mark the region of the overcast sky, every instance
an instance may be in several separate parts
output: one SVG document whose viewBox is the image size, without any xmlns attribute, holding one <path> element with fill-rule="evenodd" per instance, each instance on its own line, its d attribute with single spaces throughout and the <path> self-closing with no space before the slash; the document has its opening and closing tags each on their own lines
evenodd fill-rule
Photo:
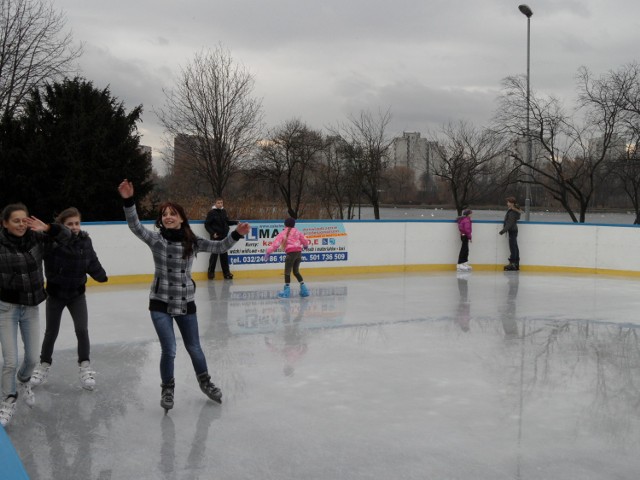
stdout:
<svg viewBox="0 0 640 480">
<path fill-rule="evenodd" d="M 75 40 L 84 43 L 84 53 L 80 60 L 81 74 L 99 88 L 110 87 L 111 93 L 130 109 L 139 104 L 144 106 L 143 122 L 139 127 L 143 144 L 153 146 L 155 159 L 160 157 L 162 129 L 153 110 L 164 105 L 163 89 L 170 88 L 180 66 L 186 65 L 200 49 L 222 44 L 237 62 L 243 64 L 255 77 L 255 96 L 262 99 L 267 126 L 273 127 L 295 117 L 318 129 L 345 121 L 348 115 L 364 109 L 392 111 L 391 134 L 414 130 L 426 135 L 448 121 L 467 120 L 478 126 L 486 125 L 492 115 L 503 77 L 526 73 L 526 17 L 517 9 L 521 1 L 501 0 L 228 0 L 54 0 L 56 7 L 64 11 Z M 640 41 L 640 0 L 546 0 L 527 2 L 534 13 L 531 22 L 531 88 L 537 92 L 556 95 L 572 105 L 575 95 L 575 76 L 579 66 L 587 66 L 596 76 L 636 60 Z"/>
</svg>

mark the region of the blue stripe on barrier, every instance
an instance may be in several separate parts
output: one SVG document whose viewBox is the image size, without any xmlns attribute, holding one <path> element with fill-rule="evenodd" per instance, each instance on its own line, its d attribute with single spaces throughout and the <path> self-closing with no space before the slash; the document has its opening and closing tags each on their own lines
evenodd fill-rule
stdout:
<svg viewBox="0 0 640 480">
<path fill-rule="evenodd" d="M 29 478 L 20 459 L 4 429 L 1 425 L 0 427 L 0 479 L 7 480 L 29 480 Z"/>
</svg>

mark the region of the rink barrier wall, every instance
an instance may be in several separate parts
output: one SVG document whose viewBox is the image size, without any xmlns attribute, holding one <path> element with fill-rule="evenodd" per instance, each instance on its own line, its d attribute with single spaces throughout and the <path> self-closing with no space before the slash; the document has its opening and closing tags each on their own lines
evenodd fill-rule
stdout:
<svg viewBox="0 0 640 480">
<path fill-rule="evenodd" d="M 348 261 L 332 262 L 304 262 L 302 272 L 304 276 L 341 274 L 444 271 L 455 270 L 460 244 L 456 221 L 447 220 L 417 220 L 413 221 L 377 220 L 360 221 L 313 221 L 314 224 L 339 223 L 345 227 Z M 640 239 L 640 227 L 631 225 L 520 222 L 518 241 L 523 271 L 640 276 L 640 255 L 636 254 Z M 109 284 L 121 284 L 150 282 L 153 276 L 154 267 L 149 248 L 129 231 L 126 222 L 83 223 L 83 230 L 89 232 L 95 249 L 109 276 Z M 498 235 L 503 223 L 496 221 L 474 221 L 469 261 L 475 270 L 488 271 L 502 270 L 509 256 L 507 235 Z M 282 275 L 283 263 L 232 265 L 232 272 L 236 278 L 277 278 Z M 205 253 L 197 256 L 192 270 L 194 280 L 205 280 L 210 255 Z M 197 235 L 209 238 L 201 221 L 190 221 L 191 225 Z M 153 229 L 153 221 L 144 221 L 145 228 Z M 298 226 L 304 225 L 305 221 L 300 220 Z M 216 279 L 222 275 L 217 270 Z M 96 285 L 90 278 L 89 284 Z"/>
</svg>

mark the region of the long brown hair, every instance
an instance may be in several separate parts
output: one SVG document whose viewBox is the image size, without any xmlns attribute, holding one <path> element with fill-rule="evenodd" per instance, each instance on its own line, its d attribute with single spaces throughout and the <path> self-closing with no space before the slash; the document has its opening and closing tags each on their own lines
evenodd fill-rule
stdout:
<svg viewBox="0 0 640 480">
<path fill-rule="evenodd" d="M 193 255 L 194 249 L 194 245 L 197 241 L 196 236 L 193 232 L 189 224 L 187 216 L 183 207 L 176 203 L 172 202 L 164 202 L 158 206 L 158 216 L 155 223 L 155 226 L 162 231 L 166 229 L 162 222 L 162 218 L 163 214 L 168 207 L 179 215 L 182 221 L 181 229 L 184 229 L 184 238 L 182 242 L 184 248 L 183 259 L 185 259 Z"/>
</svg>

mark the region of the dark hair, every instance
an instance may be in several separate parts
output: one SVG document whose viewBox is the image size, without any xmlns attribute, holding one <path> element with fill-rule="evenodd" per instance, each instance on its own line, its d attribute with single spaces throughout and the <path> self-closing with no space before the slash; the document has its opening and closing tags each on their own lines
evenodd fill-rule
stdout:
<svg viewBox="0 0 640 480">
<path fill-rule="evenodd" d="M 81 218 L 81 215 L 78 209 L 74 207 L 70 207 L 64 210 L 55 217 L 55 222 L 57 223 L 64 224 L 65 221 L 69 218 L 73 217 L 77 217 Z"/>
<path fill-rule="evenodd" d="M 515 197 L 511 196 L 506 198 L 506 201 L 513 204 L 513 205 L 516 210 L 520 210 L 520 207 Z"/>
<path fill-rule="evenodd" d="M 29 212 L 26 206 L 22 203 L 13 203 L 15 204 L 10 204 L 4 207 L 2 211 L 2 221 L 8 221 L 12 214 L 17 211 L 25 211 L 28 217 Z"/>
<path fill-rule="evenodd" d="M 181 227 L 184 231 L 184 238 L 182 242 L 184 247 L 183 260 L 193 255 L 194 245 L 197 240 L 189 224 L 187 216 L 182 206 L 173 202 L 165 202 L 158 206 L 158 216 L 154 225 L 161 230 L 166 230 L 162 222 L 162 218 L 164 211 L 168 208 L 174 211 L 181 217 L 182 223 Z"/>
</svg>

